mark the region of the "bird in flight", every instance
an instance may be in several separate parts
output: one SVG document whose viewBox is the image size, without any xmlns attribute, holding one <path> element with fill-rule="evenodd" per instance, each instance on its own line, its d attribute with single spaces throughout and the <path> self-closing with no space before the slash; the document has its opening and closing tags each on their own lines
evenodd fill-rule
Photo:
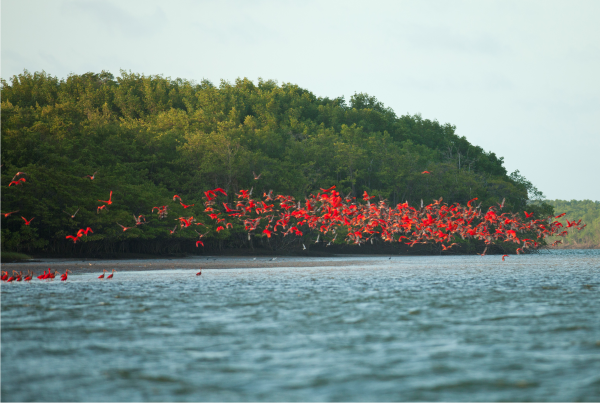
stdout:
<svg viewBox="0 0 600 403">
<path fill-rule="evenodd" d="M 94 180 L 95 178 L 95 176 L 97 172 L 95 172 L 91 175 L 87 175 L 83 177 L 87 177 L 91 179 L 89 180 Z"/>
<path fill-rule="evenodd" d="M 502 261 L 505 261 L 505 257 L 510 257 L 508 256 L 510 255 L 506 254 L 502 256 Z"/>
<path fill-rule="evenodd" d="M 25 225 L 28 226 L 30 225 L 31 221 L 34 221 L 32 220 L 36 217 L 34 217 L 29 220 L 28 220 L 24 217 L 20 217 L 25 221 Z"/>
<path fill-rule="evenodd" d="M 13 181 L 15 181 L 18 176 L 23 175 L 28 175 L 24 172 L 17 172 L 14 176 L 12 180 Z"/>
<path fill-rule="evenodd" d="M 3 213 L 3 214 L 5 218 L 11 215 L 12 214 L 17 213 L 19 210 L 10 212 L 6 213 Z"/>
<path fill-rule="evenodd" d="M 182 208 L 186 209 L 195 205 L 196 204 L 186 205 L 180 201 L 180 204 L 184 207 Z"/>
<path fill-rule="evenodd" d="M 262 173 L 261 173 L 258 175 L 257 176 L 253 170 L 254 181 L 255 180 L 261 179 L 260 178 L 262 175 Z"/>
<path fill-rule="evenodd" d="M 140 215 L 139 217 L 136 217 L 134 214 L 133 217 L 136 223 L 135 225 L 141 225 L 146 224 L 146 220 L 144 215 Z M 142 221 L 143 218 L 143 223 Z"/>
<path fill-rule="evenodd" d="M 420 174 L 431 174 L 431 172 L 425 170 L 426 171 L 424 171 Z"/>
<path fill-rule="evenodd" d="M 9 187 L 13 185 L 19 185 L 27 181 L 26 180 L 25 178 L 19 178 L 18 180 L 14 180 L 9 183 Z"/>
<path fill-rule="evenodd" d="M 67 214 L 73 219 L 77 214 L 80 209 L 78 208 L 76 212 L 75 213 L 71 215 L 71 214 L 63 210 L 63 212 L 65 212 Z"/>
<path fill-rule="evenodd" d="M 106 204 L 108 205 L 112 204 L 112 196 L 113 192 L 112 190 L 110 191 L 109 200 L 106 201 L 102 200 L 97 200 L 104 203 L 108 203 Z"/>
<path fill-rule="evenodd" d="M 123 232 L 128 231 L 126 230 L 130 229 L 134 227 L 126 227 L 122 225 L 117 222 L 118 225 L 123 228 Z"/>
</svg>

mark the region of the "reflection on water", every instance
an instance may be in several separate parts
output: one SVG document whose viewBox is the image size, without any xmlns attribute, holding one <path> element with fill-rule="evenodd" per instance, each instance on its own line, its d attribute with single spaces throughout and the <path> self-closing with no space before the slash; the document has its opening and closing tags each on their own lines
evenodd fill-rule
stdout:
<svg viewBox="0 0 600 403">
<path fill-rule="evenodd" d="M 89 401 L 196 400 L 229 401 L 393 400 L 546 401 L 600 400 L 600 254 L 596 251 L 561 251 L 541 255 L 512 257 L 503 263 L 498 256 L 372 258 L 376 265 L 344 267 L 344 257 L 336 267 L 206 270 L 198 278 L 192 270 L 117 272 L 112 282 L 98 280 L 96 274 L 71 275 L 67 283 L 2 284 L 2 400 Z"/>
</svg>

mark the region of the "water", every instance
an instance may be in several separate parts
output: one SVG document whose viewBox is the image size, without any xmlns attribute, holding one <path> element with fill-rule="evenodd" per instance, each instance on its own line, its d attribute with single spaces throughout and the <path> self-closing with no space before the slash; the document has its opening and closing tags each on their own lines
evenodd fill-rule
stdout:
<svg viewBox="0 0 600 403">
<path fill-rule="evenodd" d="M 502 263 L 499 256 L 419 257 L 370 258 L 368 266 L 343 265 L 349 258 L 340 258 L 337 267 L 206 270 L 198 278 L 192 270 L 118 272 L 112 282 L 97 280 L 97 274 L 71 275 L 67 283 L 1 284 L 2 401 L 316 401 L 393 401 L 397 400 L 492 401 L 599 401 L 600 397 L 600 251 L 560 251 L 532 256 L 512 256 Z"/>
</svg>

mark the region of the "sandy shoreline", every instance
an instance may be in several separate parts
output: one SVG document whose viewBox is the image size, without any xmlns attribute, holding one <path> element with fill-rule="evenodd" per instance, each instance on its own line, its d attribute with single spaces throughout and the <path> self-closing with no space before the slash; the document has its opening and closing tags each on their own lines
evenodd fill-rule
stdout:
<svg viewBox="0 0 600 403">
<path fill-rule="evenodd" d="M 55 269 L 62 273 L 67 269 L 74 273 L 100 273 L 104 270 L 131 271 L 166 270 L 175 269 L 226 269 L 296 267 L 338 266 L 341 259 L 335 257 L 319 258 L 277 257 L 259 257 L 255 258 L 239 257 L 226 257 L 216 256 L 214 257 L 159 259 L 111 260 L 99 260 L 87 259 L 83 260 L 55 259 L 48 259 L 30 262 L 12 263 L 2 263 L 2 270 L 12 273 L 12 270 L 27 272 L 25 271 L 30 270 L 40 274 L 45 270 L 49 268 Z M 368 266 L 380 263 L 382 256 L 376 256 L 380 259 L 372 259 L 368 256 L 352 257 L 344 256 L 344 265 L 359 265 Z"/>
</svg>

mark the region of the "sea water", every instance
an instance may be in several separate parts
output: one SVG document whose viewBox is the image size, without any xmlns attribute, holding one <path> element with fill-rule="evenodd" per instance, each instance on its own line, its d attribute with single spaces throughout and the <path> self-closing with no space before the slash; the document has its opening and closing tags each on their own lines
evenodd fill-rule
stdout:
<svg viewBox="0 0 600 403">
<path fill-rule="evenodd" d="M 369 266 L 344 265 L 348 258 L 340 257 L 336 267 L 307 267 L 204 270 L 200 277 L 191 269 L 155 271 L 117 272 L 114 279 L 99 281 L 96 274 L 69 275 L 68 281 L 1 284 L 1 401 L 470 401 L 600 401 L 600 251 L 550 251 L 538 255 L 510 256 L 504 263 L 499 256 L 417 257 L 369 257 Z"/>
</svg>

